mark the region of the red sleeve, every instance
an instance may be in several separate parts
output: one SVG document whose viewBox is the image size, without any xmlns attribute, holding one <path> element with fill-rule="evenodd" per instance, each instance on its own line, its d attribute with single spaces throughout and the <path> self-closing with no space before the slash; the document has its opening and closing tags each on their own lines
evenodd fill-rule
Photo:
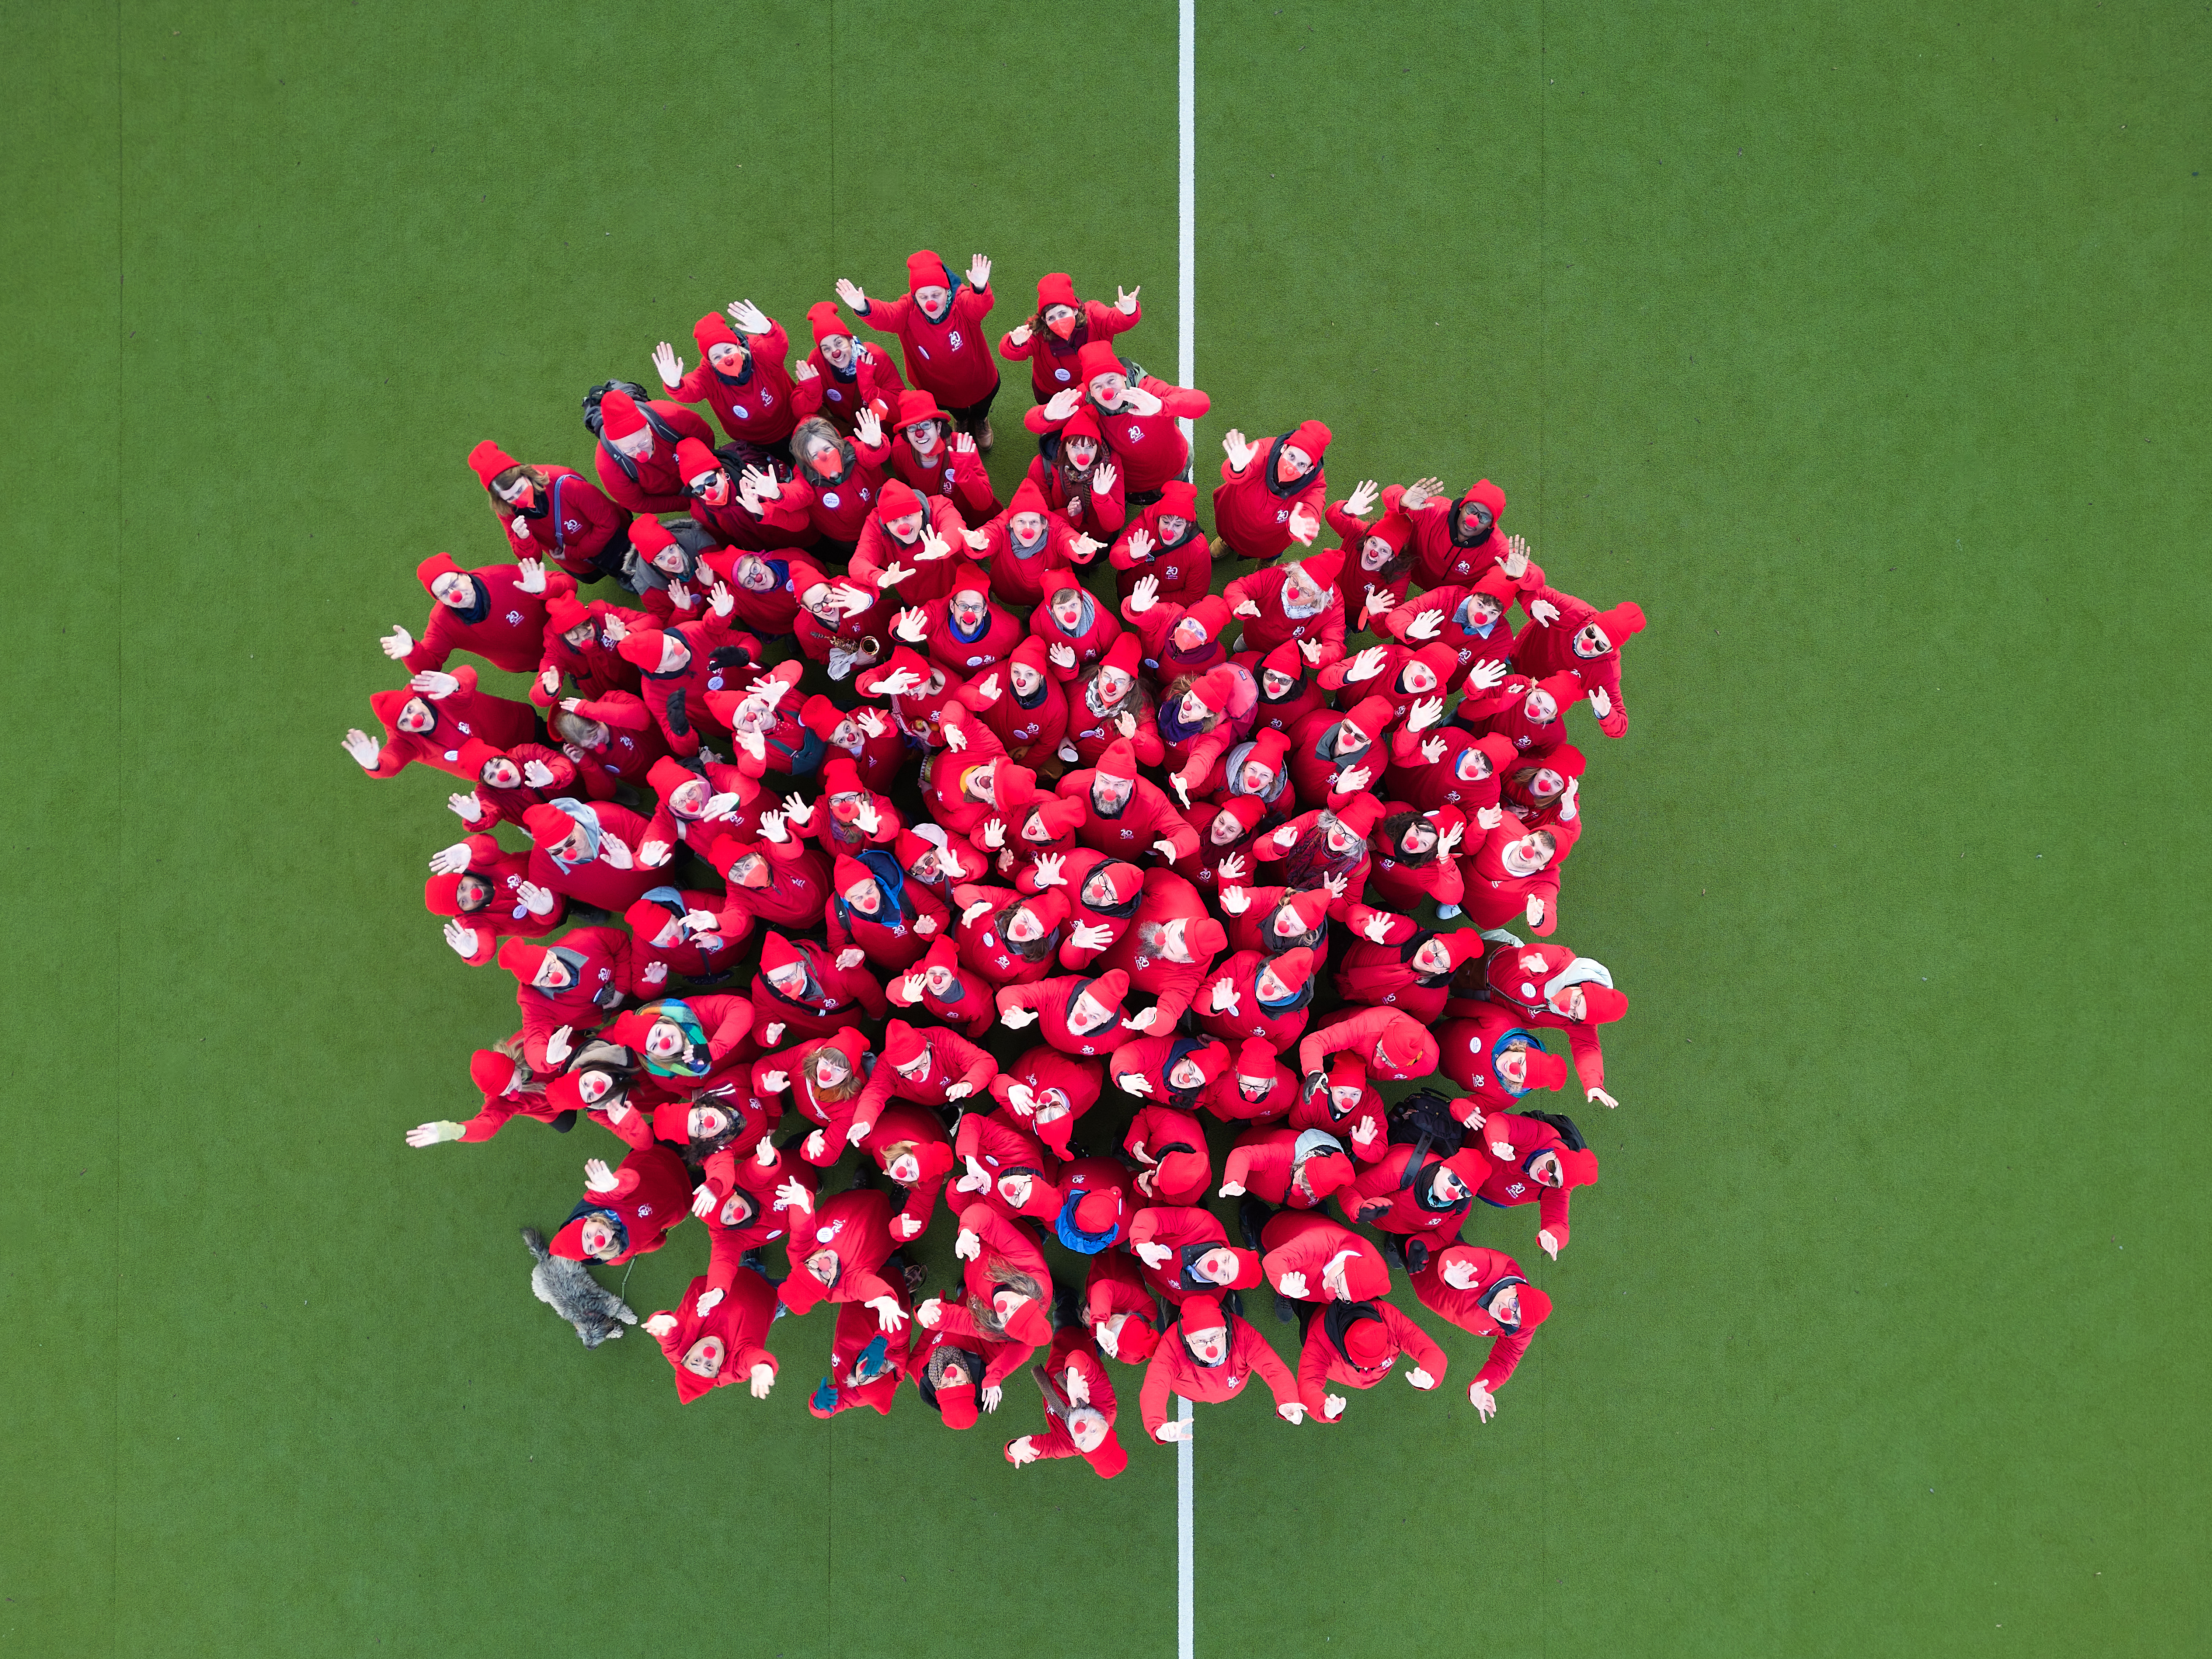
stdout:
<svg viewBox="0 0 2212 1659">
<path fill-rule="evenodd" d="M 1325 1413 L 1325 1401 L 1334 1355 L 1321 1315 L 1316 1315 L 1309 1325 L 1301 1349 L 1297 1374 L 1298 1398 L 1305 1406 L 1310 1420 L 1329 1426 L 1342 1419 L 1330 1419 Z"/>
<path fill-rule="evenodd" d="M 1386 1301 L 1375 1304 L 1384 1324 L 1404 1352 L 1419 1368 L 1441 1382 L 1449 1363 L 1446 1353 L 1419 1325 L 1392 1304 Z"/>
<path fill-rule="evenodd" d="M 1164 1347 L 1156 1350 L 1148 1364 L 1139 1397 L 1139 1412 L 1147 1438 L 1158 1443 L 1158 1431 L 1166 1423 L 1169 1398 L 1174 1391 L 1174 1379 L 1171 1370 L 1171 1354 Z M 1170 1336 L 1163 1340 L 1180 1342 L 1180 1336 Z"/>
<path fill-rule="evenodd" d="M 1255 1374 L 1267 1382 L 1279 1406 L 1301 1403 L 1297 1382 L 1284 1361 L 1256 1328 L 1242 1320 L 1234 1322 L 1243 1328 L 1237 1334 L 1237 1346 L 1243 1350 Z"/>
</svg>

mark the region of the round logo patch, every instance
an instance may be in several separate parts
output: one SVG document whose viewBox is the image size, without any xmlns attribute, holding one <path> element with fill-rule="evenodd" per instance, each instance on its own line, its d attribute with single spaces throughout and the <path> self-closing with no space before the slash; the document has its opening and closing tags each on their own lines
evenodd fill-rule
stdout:
<svg viewBox="0 0 2212 1659">
<path fill-rule="evenodd" d="M 836 491 L 825 492 L 822 498 L 824 506 L 833 510 L 841 505 L 841 498 Z"/>
</svg>

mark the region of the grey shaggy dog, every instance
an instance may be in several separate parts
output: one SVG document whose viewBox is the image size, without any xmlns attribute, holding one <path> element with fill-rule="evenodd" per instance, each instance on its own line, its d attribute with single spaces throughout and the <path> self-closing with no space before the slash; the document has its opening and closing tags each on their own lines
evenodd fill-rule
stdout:
<svg viewBox="0 0 2212 1659">
<path fill-rule="evenodd" d="M 571 1323 L 587 1350 L 623 1334 L 623 1324 L 636 1325 L 637 1316 L 619 1296 L 605 1289 L 588 1273 L 584 1262 L 550 1256 L 544 1235 L 533 1227 L 523 1227 L 520 1236 L 536 1260 L 531 1279 L 533 1294 Z"/>
</svg>

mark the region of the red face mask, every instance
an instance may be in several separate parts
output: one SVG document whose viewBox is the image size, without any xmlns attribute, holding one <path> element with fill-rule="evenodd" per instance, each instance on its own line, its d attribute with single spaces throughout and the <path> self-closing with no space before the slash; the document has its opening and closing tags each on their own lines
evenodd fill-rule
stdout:
<svg viewBox="0 0 2212 1659">
<path fill-rule="evenodd" d="M 1055 337 L 1063 341 L 1069 339 L 1074 332 L 1078 319 L 1077 314 L 1072 313 L 1048 321 L 1047 327 Z"/>
</svg>

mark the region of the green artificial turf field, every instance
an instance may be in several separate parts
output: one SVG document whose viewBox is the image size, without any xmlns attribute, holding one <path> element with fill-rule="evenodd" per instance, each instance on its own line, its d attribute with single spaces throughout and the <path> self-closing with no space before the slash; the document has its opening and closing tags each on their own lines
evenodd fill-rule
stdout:
<svg viewBox="0 0 2212 1659">
<path fill-rule="evenodd" d="M 1606 1042 L 1619 1112 L 1576 1108 L 1605 1164 L 1559 1262 L 1542 1260 L 1527 1212 L 1477 1213 L 1472 1237 L 1513 1250 L 1559 1304 L 1488 1426 L 1464 1402 L 1480 1345 L 1455 1333 L 1445 1390 L 1357 1395 L 1341 1427 L 1285 1427 L 1257 1392 L 1198 1417 L 1197 1651 L 1258 1656 L 2183 1654 L 2208 1628 L 2203 957 L 2206 416 L 2212 10 L 2168 4 L 1200 5 L 1197 60 L 1199 476 L 1210 488 L 1224 432 L 1329 422 L 1331 480 L 1489 477 L 1560 585 L 1650 615 L 1626 657 L 1632 735 L 1595 754 L 1560 937 L 1607 960 L 1634 1006 Z M 740 295 L 793 329 L 840 274 L 893 293 L 911 247 L 995 256 L 999 331 L 1054 268 L 1089 295 L 1145 285 L 1136 356 L 1175 373 L 1175 7 L 444 7 L 331 3 L 14 9 L 3 79 L 18 593 L 9 675 L 10 1002 L 29 1041 L 10 1091 L 0 1651 L 62 1656 L 646 1653 L 678 1644 L 785 1658 L 1079 1649 L 1174 1651 L 1175 1454 L 1136 1443 L 1136 1372 L 1117 1369 L 1132 1467 L 1109 1486 L 1076 1465 L 1008 1469 L 998 1446 L 1037 1420 L 1027 1388 L 962 1437 L 919 1410 L 810 1419 L 830 1316 L 779 1324 L 780 1386 L 680 1407 L 648 1338 L 588 1352 L 531 1295 L 517 1225 L 558 1222 L 605 1138 L 518 1126 L 489 1146 L 408 1150 L 406 1126 L 465 1111 L 465 1054 L 509 1027 L 511 983 L 458 964 L 419 906 L 423 859 L 454 836 L 441 775 L 365 783 L 337 744 L 390 678 L 375 636 L 425 610 L 413 565 L 439 547 L 479 563 L 501 546 L 462 456 L 485 435 L 527 457 L 586 461 L 579 396 Z M 695 1226 L 630 1276 L 634 1306 L 670 1306 L 705 1255 Z M 1001 492 L 1024 460 L 1019 368 L 1000 402 Z"/>
</svg>

